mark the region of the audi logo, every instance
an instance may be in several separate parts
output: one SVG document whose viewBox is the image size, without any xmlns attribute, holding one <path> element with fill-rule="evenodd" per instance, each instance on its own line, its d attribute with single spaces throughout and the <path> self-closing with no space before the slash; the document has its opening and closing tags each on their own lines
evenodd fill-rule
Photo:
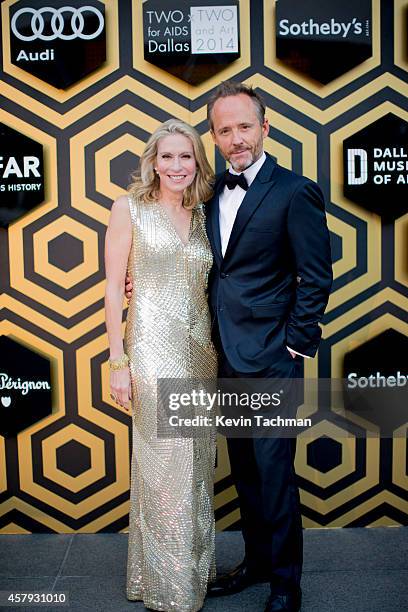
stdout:
<svg viewBox="0 0 408 612">
<path fill-rule="evenodd" d="M 35 40 L 50 41 L 57 39 L 66 40 L 71 40 L 78 38 L 85 40 L 90 40 L 99 36 L 104 27 L 104 17 L 100 10 L 93 6 L 85 6 L 77 8 L 65 6 L 58 9 L 51 7 L 43 7 L 39 9 L 28 8 L 23 8 L 17 11 L 13 16 L 11 22 L 11 29 L 14 35 L 19 39 L 23 41 L 31 41 Z M 98 17 L 99 24 L 95 32 L 90 34 L 83 34 L 85 22 L 84 13 L 94 13 Z M 18 29 L 18 20 L 21 16 L 28 14 L 32 15 L 30 24 L 32 33 L 28 35 L 21 33 Z M 51 33 L 44 35 L 45 21 L 43 17 L 44 12 L 52 15 L 50 23 Z M 72 33 L 66 34 L 63 33 L 65 25 L 65 14 L 71 15 L 70 22 Z"/>
</svg>

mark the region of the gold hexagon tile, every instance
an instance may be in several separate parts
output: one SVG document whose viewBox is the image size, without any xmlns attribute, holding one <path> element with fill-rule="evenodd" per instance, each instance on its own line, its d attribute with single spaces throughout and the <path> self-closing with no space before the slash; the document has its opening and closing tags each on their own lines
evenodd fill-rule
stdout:
<svg viewBox="0 0 408 612">
<path fill-rule="evenodd" d="M 89 306 L 103 298 L 105 281 L 102 281 L 84 291 L 79 295 L 67 300 L 38 285 L 32 281 L 24 278 L 24 259 L 19 257 L 13 256 L 13 263 L 9 268 L 14 270 L 11 272 L 12 286 L 23 293 L 29 295 L 31 299 L 51 309 L 65 317 L 69 318 L 79 313 Z M 21 254 L 23 249 L 21 244 Z M 15 253 L 15 244 L 13 248 Z"/>
<path fill-rule="evenodd" d="M 296 472 L 298 475 L 322 488 L 326 488 L 355 471 L 356 467 L 355 461 L 356 443 L 355 437 L 348 432 L 337 425 L 325 419 L 309 428 L 297 436 L 296 463 Z M 323 436 L 326 436 L 336 441 L 341 445 L 342 453 L 342 460 L 340 464 L 324 474 L 307 463 L 307 451 L 308 445 Z"/>
<path fill-rule="evenodd" d="M 85 147 L 103 135 L 122 125 L 125 121 L 132 123 L 151 133 L 160 125 L 160 122 L 127 104 L 108 115 L 102 119 L 93 123 L 86 129 L 71 138 L 70 145 L 71 180 L 71 188 L 72 206 L 80 210 L 85 214 L 92 217 L 101 223 L 107 225 L 108 223 L 110 211 L 104 207 L 87 197 L 86 193 L 85 170 Z M 108 186 L 108 192 L 111 188 Z"/>
<path fill-rule="evenodd" d="M 62 216 L 48 224 L 33 235 L 34 255 L 34 269 L 36 273 L 46 278 L 65 289 L 69 289 L 87 278 L 97 272 L 99 268 L 98 247 L 98 237 L 96 232 L 75 220 L 63 214 Z M 78 265 L 71 270 L 65 271 L 49 262 L 48 253 L 48 245 L 50 241 L 65 233 L 66 233 L 78 239 L 83 245 L 84 258 L 82 263 Z"/>
<path fill-rule="evenodd" d="M 100 149 L 95 154 L 95 182 L 96 190 L 113 200 L 123 194 L 124 190 L 119 186 L 110 180 L 110 164 L 111 160 L 128 150 L 129 151 L 140 157 L 144 150 L 146 144 L 131 134 L 124 134 Z M 137 167 L 132 170 L 136 171 Z"/>
<path fill-rule="evenodd" d="M 128 490 L 128 484 L 122 475 L 122 470 L 126 469 L 127 460 L 124 465 L 117 463 L 118 459 L 122 459 L 126 460 L 125 453 L 119 451 L 117 436 L 115 436 L 115 463 L 118 471 L 117 478 L 114 482 L 86 498 L 77 503 L 74 503 L 62 497 L 56 493 L 37 483 L 34 478 L 32 461 L 31 456 L 31 448 L 29 444 L 24 449 L 19 445 L 20 460 L 21 466 L 20 474 L 21 482 L 20 489 L 35 498 L 40 499 L 44 503 L 68 516 L 72 519 L 78 519 L 102 506 L 114 498 Z M 109 431 L 114 435 L 117 427 Z M 127 451 L 127 443 L 124 447 L 122 442 L 122 449 Z M 96 423 L 101 427 L 101 419 Z M 97 458 L 101 461 L 101 456 Z"/>
<path fill-rule="evenodd" d="M 105 445 L 103 440 L 95 435 L 86 430 L 81 428 L 74 424 L 70 424 L 61 429 L 42 440 L 43 462 L 43 471 L 44 477 L 69 490 L 76 493 L 97 481 L 105 476 Z M 74 477 L 58 468 L 57 463 L 57 449 L 73 439 L 89 449 L 91 458 L 91 465 L 89 469 Z"/>
<path fill-rule="evenodd" d="M 366 474 L 357 481 L 326 499 L 322 499 L 315 495 L 303 489 L 300 490 L 301 503 L 322 515 L 326 515 L 341 506 L 360 496 L 363 493 L 374 487 L 379 481 L 380 442 L 378 438 L 368 438 L 366 441 L 366 451 L 365 460 Z M 301 467 L 297 465 L 297 469 L 304 470 L 303 461 Z"/>
</svg>

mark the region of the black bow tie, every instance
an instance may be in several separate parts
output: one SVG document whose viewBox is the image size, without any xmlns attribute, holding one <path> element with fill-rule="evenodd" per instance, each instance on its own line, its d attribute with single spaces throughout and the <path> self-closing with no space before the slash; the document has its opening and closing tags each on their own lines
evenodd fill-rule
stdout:
<svg viewBox="0 0 408 612">
<path fill-rule="evenodd" d="M 226 171 L 224 178 L 224 185 L 230 190 L 234 189 L 238 184 L 243 190 L 248 191 L 248 184 L 244 174 L 242 173 L 237 175 L 230 172 Z"/>
</svg>

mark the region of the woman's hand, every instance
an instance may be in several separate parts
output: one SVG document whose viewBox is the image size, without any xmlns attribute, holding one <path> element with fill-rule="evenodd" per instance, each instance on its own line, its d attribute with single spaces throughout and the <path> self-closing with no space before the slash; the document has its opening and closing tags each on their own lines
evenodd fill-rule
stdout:
<svg viewBox="0 0 408 612">
<path fill-rule="evenodd" d="M 129 412 L 130 406 L 131 398 L 132 400 L 129 366 L 120 370 L 110 370 L 110 388 L 111 398 L 119 405 Z"/>
</svg>

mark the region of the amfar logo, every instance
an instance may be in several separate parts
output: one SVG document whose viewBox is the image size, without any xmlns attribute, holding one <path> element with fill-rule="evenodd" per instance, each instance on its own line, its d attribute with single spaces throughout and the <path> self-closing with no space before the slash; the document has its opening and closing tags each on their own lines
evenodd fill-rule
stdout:
<svg viewBox="0 0 408 612">
<path fill-rule="evenodd" d="M 348 389 L 362 388 L 377 388 L 400 387 L 405 387 L 408 382 L 408 375 L 404 375 L 398 370 L 394 376 L 383 376 L 380 372 L 367 376 L 358 376 L 357 372 L 350 373 L 347 377 L 347 385 Z"/>
<path fill-rule="evenodd" d="M 44 197 L 44 182 L 43 149 L 42 145 L 24 135 L 17 132 L 5 124 L 0 123 L 0 227 L 6 227 L 24 213 L 43 201 Z"/>
<path fill-rule="evenodd" d="M 55 86 L 65 88 L 96 68 L 105 60 L 105 22 L 104 5 L 98 1 L 89 1 L 84 5 L 77 0 L 71 0 L 69 5 L 57 7 L 46 5 L 41 7 L 27 0 L 18 3 L 15 11 L 10 7 L 10 38 L 12 62 L 21 68 L 28 71 Z"/>
<path fill-rule="evenodd" d="M 300 35 L 305 37 L 332 36 L 339 36 L 346 39 L 350 34 L 359 35 L 364 32 L 365 37 L 370 35 L 370 25 L 368 20 L 364 23 L 356 18 L 358 17 L 353 17 L 349 22 L 338 21 L 334 18 L 327 22 L 327 21 L 320 23 L 312 18 L 306 21 L 298 22 L 287 19 L 281 19 L 278 24 L 279 28 L 278 33 L 281 36 L 291 36 L 295 37 Z"/>
<path fill-rule="evenodd" d="M 18 158 L 13 156 L 7 157 L 0 156 L 0 179 L 5 179 L 9 181 L 13 179 L 19 179 L 38 178 L 42 179 L 41 170 L 41 162 L 40 158 L 32 155 L 23 155 Z M 0 192 L 11 191 L 31 191 L 40 190 L 42 186 L 42 180 L 38 183 L 28 183 L 22 182 L 12 183 L 8 182 L 7 184 L 0 182 Z"/>
</svg>

